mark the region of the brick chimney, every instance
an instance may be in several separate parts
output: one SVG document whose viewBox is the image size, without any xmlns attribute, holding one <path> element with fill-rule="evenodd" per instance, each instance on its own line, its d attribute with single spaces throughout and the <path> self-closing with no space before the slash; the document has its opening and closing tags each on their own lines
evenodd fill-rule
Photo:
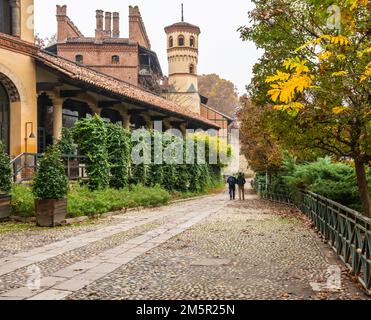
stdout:
<svg viewBox="0 0 371 320">
<path fill-rule="evenodd" d="M 84 38 L 84 36 L 79 30 L 73 23 L 67 15 L 67 6 L 65 5 L 61 6 L 57 5 L 57 11 L 56 15 L 57 19 L 57 42 L 60 43 L 66 42 L 67 39 L 72 38 Z"/>
<path fill-rule="evenodd" d="M 103 38 L 103 17 L 104 15 L 102 10 L 96 10 L 96 39 L 98 40 L 102 40 Z"/>
<path fill-rule="evenodd" d="M 112 17 L 112 13 L 110 12 L 105 12 L 105 36 L 109 38 L 111 37 L 111 31 Z"/>
<path fill-rule="evenodd" d="M 113 24 L 112 37 L 115 38 L 119 38 L 120 36 L 120 20 L 119 13 L 117 12 L 113 12 Z"/>
<path fill-rule="evenodd" d="M 129 39 L 136 42 L 140 45 L 150 50 L 151 46 L 151 45 L 144 25 L 139 8 L 138 6 L 129 6 Z"/>
<path fill-rule="evenodd" d="M 63 6 L 57 5 L 57 15 L 56 13 L 57 21 L 57 40 L 58 42 L 62 42 L 66 40 L 67 38 L 67 7 L 68 6 L 64 5 Z"/>
</svg>

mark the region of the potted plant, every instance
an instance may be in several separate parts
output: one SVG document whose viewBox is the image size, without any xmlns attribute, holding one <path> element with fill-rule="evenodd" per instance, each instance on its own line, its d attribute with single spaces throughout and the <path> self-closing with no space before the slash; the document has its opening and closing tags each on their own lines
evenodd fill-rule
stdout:
<svg viewBox="0 0 371 320">
<path fill-rule="evenodd" d="M 0 219 L 3 219 L 9 217 L 11 210 L 11 198 L 10 194 L 11 188 L 11 177 L 10 160 L 5 150 L 5 146 L 0 140 Z"/>
<path fill-rule="evenodd" d="M 36 220 L 38 226 L 45 227 L 54 227 L 62 224 L 66 217 L 67 213 L 67 201 L 66 196 L 68 189 L 68 179 L 66 175 L 63 163 L 61 159 L 61 154 L 57 146 L 50 146 L 46 151 L 38 166 L 36 176 L 33 187 L 33 192 L 35 196 Z"/>
</svg>

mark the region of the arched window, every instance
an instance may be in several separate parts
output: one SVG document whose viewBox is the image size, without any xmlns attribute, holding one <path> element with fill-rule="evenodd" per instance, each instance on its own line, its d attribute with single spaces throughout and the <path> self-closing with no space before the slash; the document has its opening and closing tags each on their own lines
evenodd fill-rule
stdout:
<svg viewBox="0 0 371 320">
<path fill-rule="evenodd" d="M 117 55 L 113 55 L 112 58 L 112 62 L 113 64 L 121 62 L 120 61 L 120 57 Z"/>
<path fill-rule="evenodd" d="M 195 47 L 195 39 L 192 35 L 190 38 L 190 47 Z"/>
<path fill-rule="evenodd" d="M 9 2 L 9 0 L 0 0 L 0 32 L 3 33 L 11 35 L 12 34 L 11 19 L 11 10 Z"/>
<path fill-rule="evenodd" d="M 190 64 L 189 68 L 189 72 L 190 74 L 194 74 L 195 72 L 195 68 L 193 64 Z"/>
<path fill-rule="evenodd" d="M 75 60 L 77 63 L 82 64 L 83 64 L 83 56 L 81 55 L 76 55 Z"/>
<path fill-rule="evenodd" d="M 178 38 L 178 46 L 184 46 L 184 36 L 180 35 Z"/>
<path fill-rule="evenodd" d="M 172 35 L 169 39 L 169 46 L 171 49 L 174 45 L 174 41 Z"/>
</svg>

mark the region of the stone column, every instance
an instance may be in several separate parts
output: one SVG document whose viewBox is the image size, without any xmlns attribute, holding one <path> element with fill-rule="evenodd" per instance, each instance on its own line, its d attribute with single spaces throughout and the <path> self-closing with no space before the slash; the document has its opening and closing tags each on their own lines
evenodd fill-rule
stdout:
<svg viewBox="0 0 371 320">
<path fill-rule="evenodd" d="M 172 125 L 170 121 L 168 119 L 164 119 L 163 121 L 163 125 L 164 131 L 166 131 L 172 129 Z"/>
<path fill-rule="evenodd" d="M 123 115 L 123 128 L 128 131 L 130 130 L 130 125 L 131 115 L 130 115 L 127 113 Z"/>
<path fill-rule="evenodd" d="M 180 127 L 180 129 L 183 135 L 183 137 L 186 137 L 186 132 L 187 128 L 186 124 L 181 124 Z"/>
<path fill-rule="evenodd" d="M 54 98 L 53 101 L 53 108 L 54 106 L 53 113 L 53 135 L 54 143 L 58 142 L 61 138 L 62 137 L 62 133 L 63 121 L 62 123 L 63 115 L 62 117 L 63 104 L 64 100 L 60 98 Z"/>
<path fill-rule="evenodd" d="M 99 106 L 95 103 L 90 103 L 88 104 L 93 113 L 93 115 L 95 114 L 100 116 L 102 111 L 102 109 L 98 107 Z"/>
<path fill-rule="evenodd" d="M 146 114 L 143 114 L 142 116 L 146 123 L 146 127 L 148 130 L 152 130 L 153 128 L 153 122 L 150 115 Z"/>
<path fill-rule="evenodd" d="M 20 7 L 20 0 L 11 0 L 9 3 L 11 7 L 12 23 L 12 35 L 18 37 L 22 36 L 21 35 L 21 23 L 20 18 L 21 20 Z"/>
</svg>

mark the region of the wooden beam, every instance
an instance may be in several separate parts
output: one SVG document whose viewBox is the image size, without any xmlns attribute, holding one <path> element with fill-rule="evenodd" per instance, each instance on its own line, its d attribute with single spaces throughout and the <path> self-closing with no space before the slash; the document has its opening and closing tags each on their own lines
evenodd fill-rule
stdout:
<svg viewBox="0 0 371 320">
<path fill-rule="evenodd" d="M 77 97 L 77 96 L 86 92 L 87 91 L 83 90 L 79 89 L 81 90 L 61 90 L 60 93 L 60 98 L 66 98 Z"/>
<path fill-rule="evenodd" d="M 169 116 L 151 116 L 151 119 L 154 121 L 162 121 L 169 118 Z"/>
<path fill-rule="evenodd" d="M 131 109 L 127 111 L 129 115 L 140 115 L 145 111 L 147 110 L 145 109 Z"/>
<path fill-rule="evenodd" d="M 112 101 L 106 100 L 108 101 L 98 101 L 98 107 L 103 109 L 106 108 L 111 108 L 116 105 L 121 104 L 121 102 L 119 101 Z"/>
<path fill-rule="evenodd" d="M 37 92 L 44 91 L 52 91 L 57 87 L 62 86 L 63 84 L 59 82 L 40 82 L 36 84 L 36 86 Z"/>
</svg>

